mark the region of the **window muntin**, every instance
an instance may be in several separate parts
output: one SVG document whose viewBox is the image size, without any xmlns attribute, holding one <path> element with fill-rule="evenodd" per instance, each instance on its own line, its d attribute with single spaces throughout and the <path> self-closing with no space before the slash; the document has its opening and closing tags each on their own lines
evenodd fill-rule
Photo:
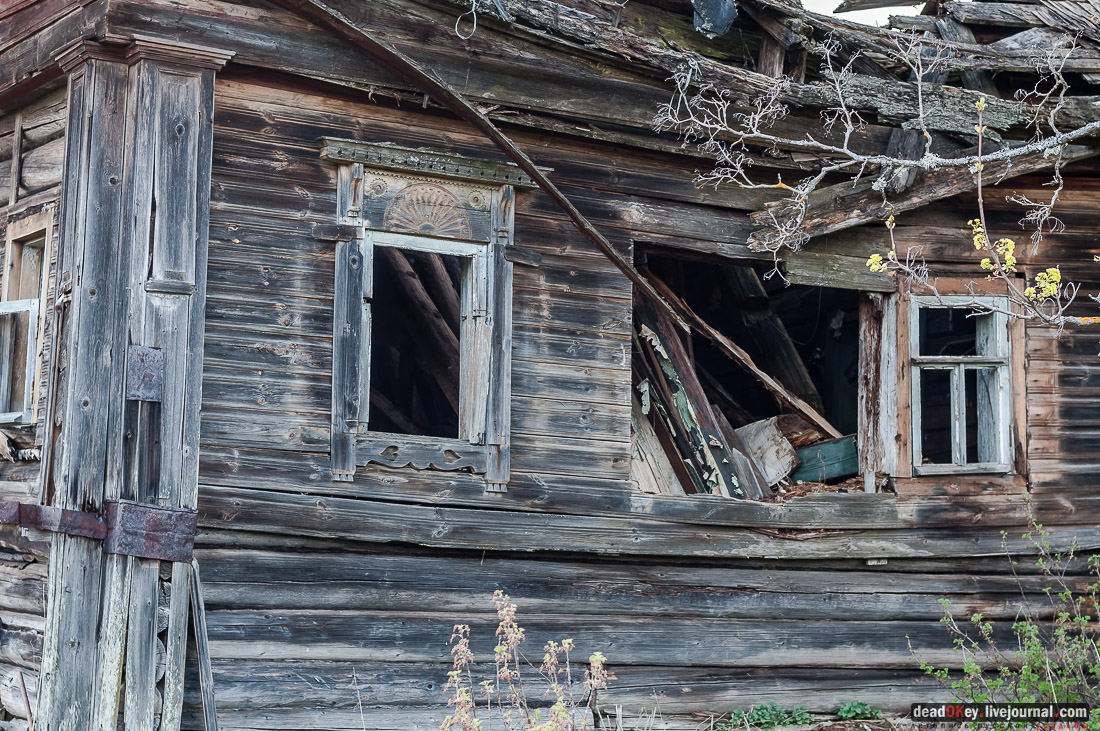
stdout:
<svg viewBox="0 0 1100 731">
<path fill-rule="evenodd" d="M 909 340 L 912 395 L 912 444 L 914 473 L 920 475 L 966 472 L 1010 473 L 1010 360 L 1008 328 L 1008 300 L 1002 297 L 966 296 L 912 297 Z"/>
<path fill-rule="evenodd" d="M 40 229 L 26 235 L 9 236 L 5 259 L 4 283 L 0 303 L 0 424 L 27 424 L 33 422 L 36 395 L 39 348 L 39 315 L 48 238 L 46 230 Z M 11 228 L 21 228 L 14 224 L 10 224 Z"/>
</svg>

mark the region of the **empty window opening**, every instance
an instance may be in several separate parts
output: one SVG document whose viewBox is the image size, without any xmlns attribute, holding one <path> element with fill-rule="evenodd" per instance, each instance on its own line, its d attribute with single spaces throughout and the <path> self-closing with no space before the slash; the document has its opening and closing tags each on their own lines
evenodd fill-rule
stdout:
<svg viewBox="0 0 1100 731">
<path fill-rule="evenodd" d="M 370 404 L 369 431 L 399 434 L 453 438 L 459 437 L 460 356 L 462 337 L 462 283 L 468 259 L 464 257 L 378 245 L 374 257 L 370 333 Z"/>
<path fill-rule="evenodd" d="M 975 355 L 977 351 L 977 326 L 980 316 L 975 316 L 971 311 L 957 308 L 944 308 L 922 307 L 918 309 L 920 338 L 919 347 L 919 354 L 923 356 L 956 356 Z"/>
<path fill-rule="evenodd" d="M 636 307 L 633 374 L 638 400 L 634 403 L 635 481 L 643 491 L 736 494 L 746 481 L 754 484 L 755 498 L 812 491 L 863 490 L 854 440 L 858 425 L 858 388 L 860 361 L 860 292 L 842 289 L 788 284 L 777 277 L 769 279 L 751 266 L 686 260 L 649 253 L 641 257 L 649 274 L 667 285 L 686 305 L 750 356 L 758 368 L 806 403 L 846 438 L 835 440 L 796 414 L 745 368 L 696 332 L 687 337 L 661 324 L 660 317 L 643 304 Z M 675 475 L 679 484 L 666 491 L 669 475 Z M 717 441 L 723 450 L 708 455 Z"/>
</svg>

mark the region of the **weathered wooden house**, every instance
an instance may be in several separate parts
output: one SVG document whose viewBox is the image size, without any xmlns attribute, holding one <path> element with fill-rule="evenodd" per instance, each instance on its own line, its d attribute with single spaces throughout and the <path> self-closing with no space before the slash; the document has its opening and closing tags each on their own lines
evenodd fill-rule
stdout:
<svg viewBox="0 0 1100 731">
<path fill-rule="evenodd" d="M 1026 554 L 1029 509 L 1058 544 L 1098 550 L 1100 346 L 1087 328 L 1061 332 L 996 313 L 967 318 L 971 281 L 985 287 L 965 222 L 975 215 L 972 173 L 928 170 L 893 192 L 889 212 L 869 184 L 838 180 L 809 203 L 809 243 L 767 280 L 773 256 L 749 245 L 781 191 L 696 188 L 693 173 L 714 161 L 652 122 L 685 58 L 721 74 L 742 94 L 791 76 L 784 135 L 820 128 L 821 79 L 804 46 L 831 34 L 864 82 L 859 150 L 886 151 L 910 138 L 917 86 L 882 54 L 891 32 L 809 14 L 782 0 L 531 0 L 494 3 L 424 0 L 9 0 L 0 11 L 0 347 L 0 707 L 0 729 L 49 729 L 209 729 L 211 688 L 220 729 L 431 729 L 443 719 L 452 624 L 472 623 L 475 646 L 491 654 L 495 588 L 518 601 L 536 657 L 544 640 L 573 637 L 582 652 L 603 651 L 617 676 L 600 707 L 658 708 L 673 728 L 769 700 L 827 715 L 849 699 L 896 711 L 944 693 L 923 677 L 913 656 L 954 664 L 938 601 L 1009 625 L 1026 599 L 1041 608 L 1043 583 L 1022 559 L 1014 578 L 1005 554 Z M 947 3 L 894 26 L 939 37 L 950 51 L 942 76 L 924 85 L 938 151 L 970 149 L 975 99 L 989 98 L 988 125 L 1005 140 L 1026 139 L 1026 107 L 1012 93 L 1034 81 L 1031 53 L 1057 30 L 1082 33 L 1063 69 L 1072 89 L 1060 112 L 1068 129 L 1098 119 L 1089 86 L 1100 72 L 1097 24 L 1081 0 Z M 1059 230 L 1019 256 L 1021 276 L 1056 265 L 1087 292 L 1099 289 L 1094 137 L 1065 148 Z M 1006 194 L 1045 195 L 1051 159 L 1037 155 L 991 173 L 984 198 L 993 231 L 1016 232 L 1019 211 Z M 899 247 L 919 246 L 941 278 L 936 299 L 865 267 L 869 254 L 889 248 L 884 219 L 894 211 Z M 779 145 L 755 151 L 760 179 L 799 178 L 815 158 Z"/>
</svg>

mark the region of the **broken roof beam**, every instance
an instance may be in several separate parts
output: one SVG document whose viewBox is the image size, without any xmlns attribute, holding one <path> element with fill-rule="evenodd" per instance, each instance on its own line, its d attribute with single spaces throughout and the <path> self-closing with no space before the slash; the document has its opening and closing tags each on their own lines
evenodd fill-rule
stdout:
<svg viewBox="0 0 1100 731">
<path fill-rule="evenodd" d="M 644 37 L 591 14 L 544 0 L 503 0 L 506 10 L 520 22 L 547 29 L 574 41 L 582 42 L 645 67 L 676 74 L 690 58 L 696 65 L 700 81 L 711 83 L 729 94 L 734 104 L 750 105 L 773 90 L 774 78 L 675 48 L 657 38 Z M 908 120 L 915 114 L 917 107 L 916 85 L 907 82 L 855 75 L 846 85 L 847 101 L 851 107 L 871 111 L 889 119 Z M 776 7 L 776 0 L 757 0 L 757 15 L 774 14 L 784 17 L 778 23 L 789 28 L 802 27 L 800 17 L 804 16 L 810 24 L 824 23 L 817 31 L 835 29 L 865 48 L 889 53 L 896 37 L 908 41 L 908 36 L 835 19 L 794 10 L 786 6 Z M 974 104 L 978 98 L 971 92 L 950 86 L 924 89 L 930 128 L 955 133 L 972 134 Z M 784 91 L 780 100 L 795 107 L 832 108 L 838 101 L 833 87 L 826 82 L 793 85 Z M 1022 104 L 1001 100 L 987 105 L 985 125 L 998 130 L 1026 126 L 1027 117 Z M 989 54 L 978 45 L 942 43 L 958 50 L 958 56 Z M 283 2 L 314 2 L 318 0 L 279 0 Z M 1027 68 L 1034 66 L 1029 59 Z"/>
<path fill-rule="evenodd" d="M 1042 5 L 1013 2 L 947 2 L 944 7 L 949 16 L 962 23 L 971 24 L 1017 27 L 1039 27 L 1047 25 L 1041 17 Z"/>
<path fill-rule="evenodd" d="M 548 0 L 501 0 L 506 10 L 516 18 L 516 24 L 552 32 L 557 36 L 666 75 L 682 70 L 686 60 L 694 61 L 700 83 L 711 83 L 726 92 L 734 105 L 750 105 L 773 90 L 774 78 L 681 49 L 656 36 L 645 36 L 589 13 Z M 779 0 L 754 0 L 756 14 L 797 34 L 811 31 L 822 37 L 831 32 L 863 49 L 887 55 L 896 50 L 898 39 L 908 43 L 909 35 L 808 12 Z M 852 108 L 873 112 L 888 120 L 907 121 L 917 114 L 916 85 L 893 78 L 873 78 L 856 75 L 846 84 L 847 104 Z M 934 131 L 972 135 L 975 92 L 948 86 L 925 87 L 923 91 L 928 111 L 927 126 Z M 980 45 L 939 40 L 936 44 L 955 52 L 953 57 L 941 60 L 944 70 L 977 69 L 1033 71 L 1034 61 L 1032 53 L 1006 56 Z M 796 108 L 828 109 L 838 104 L 834 88 L 828 83 L 819 82 L 790 85 L 779 100 Z M 1025 105 L 1009 100 L 993 100 L 986 106 L 985 125 L 1001 132 L 1015 127 L 1024 135 L 1029 116 Z M 1063 112 L 1065 127 L 1076 121 L 1069 110 Z M 779 32 L 782 39 L 792 40 L 791 36 Z M 284 3 L 308 0 L 279 0 Z"/>
<path fill-rule="evenodd" d="M 894 29 L 899 28 L 910 31 L 937 32 L 936 18 L 929 16 L 890 16 L 890 28 L 868 26 L 847 19 L 813 13 L 781 0 L 754 0 L 777 14 L 813 27 L 820 40 L 830 35 L 868 51 L 889 55 L 896 50 L 896 39 L 907 40 L 908 36 Z M 936 44 L 955 53 L 955 57 L 942 59 L 940 65 L 946 70 L 977 69 L 993 72 L 1002 71 L 1035 72 L 1035 46 L 1018 49 L 998 49 L 991 45 L 943 40 Z M 1012 24 L 1024 27 L 1050 25 L 1058 29 L 1067 23 L 1060 23 L 1055 9 L 1020 3 L 954 2 L 947 5 L 952 18 L 966 24 L 975 16 L 991 17 L 999 14 L 984 10 L 995 5 L 1001 8 L 1006 19 L 1017 18 Z M 1090 71 L 1077 66 L 1091 64 L 1089 57 L 1094 54 L 1079 48 L 1067 62 L 1064 71 Z M 1074 3 L 1051 0 L 1052 5 L 1069 12 L 1078 6 Z"/>
<path fill-rule="evenodd" d="M 827 234 L 867 223 L 884 220 L 889 216 L 918 208 L 934 201 L 976 190 L 977 178 L 967 167 L 924 171 L 904 194 L 884 202 L 882 193 L 873 189 L 873 179 L 865 179 L 855 184 L 844 182 L 811 193 L 802 231 L 811 237 Z M 1051 167 L 1056 160 L 1039 152 L 1010 161 L 991 161 L 984 164 L 983 179 L 989 184 Z M 749 246 L 762 246 L 771 230 L 773 210 L 766 209 L 750 215 L 750 221 L 763 228 L 748 237 Z M 1100 154 L 1100 147 L 1070 145 L 1063 148 L 1061 157 L 1063 164 Z"/>
<path fill-rule="evenodd" d="M 835 439 L 843 436 L 821 414 L 799 397 L 792 393 L 773 377 L 759 368 L 748 353 L 700 317 L 662 281 L 650 273 L 649 277 L 655 289 L 683 315 L 685 320 L 699 333 L 708 339 L 721 352 L 754 376 L 766 390 L 773 394 L 780 403 L 794 413 L 800 414 L 812 424 Z"/>
<path fill-rule="evenodd" d="M 804 38 L 812 36 L 812 28 L 799 23 L 797 27 L 798 32 L 777 20 L 771 12 L 753 6 L 749 3 L 743 3 L 742 7 L 747 15 L 762 29 L 762 35 L 757 70 L 764 75 L 776 78 L 783 76 L 788 50 L 791 51 L 791 72 L 788 76 L 797 84 L 805 83 L 806 52 L 803 46 Z"/>
<path fill-rule="evenodd" d="M 915 4 L 908 0 L 844 0 L 834 9 L 833 13 L 848 12 L 902 6 Z"/>
</svg>

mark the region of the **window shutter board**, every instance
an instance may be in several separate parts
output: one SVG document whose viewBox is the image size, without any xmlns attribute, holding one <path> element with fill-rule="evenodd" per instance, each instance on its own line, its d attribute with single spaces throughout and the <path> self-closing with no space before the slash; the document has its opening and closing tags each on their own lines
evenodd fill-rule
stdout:
<svg viewBox="0 0 1100 731">
<path fill-rule="evenodd" d="M 494 242 L 491 263 L 493 269 L 491 301 L 493 307 L 490 364 L 492 370 L 486 415 L 486 443 L 489 448 L 486 477 L 489 491 L 503 491 L 510 475 L 510 420 L 512 312 L 513 263 L 506 257 L 506 249 L 514 244 L 514 188 L 504 187 L 494 196 L 493 215 Z"/>
<path fill-rule="evenodd" d="M 359 368 L 358 372 L 359 416 L 356 432 L 365 431 L 368 427 L 370 415 L 370 369 L 372 341 L 370 336 L 373 319 L 371 300 L 373 290 L 374 246 L 369 231 L 360 230 L 361 236 L 351 244 L 358 246 L 361 264 L 359 280 L 360 292 L 357 301 L 360 305 L 361 315 L 361 322 L 359 330 Z"/>
<path fill-rule="evenodd" d="M 38 350 L 39 314 L 40 300 L 34 299 L 28 311 L 28 324 L 27 355 L 24 386 L 22 424 L 33 424 L 34 418 L 36 383 L 38 378 L 37 368 L 38 362 L 36 355 Z"/>
<path fill-rule="evenodd" d="M 485 376 L 490 373 L 491 361 L 491 308 L 493 271 L 483 256 L 476 256 L 471 259 L 466 272 L 462 296 L 462 311 L 469 314 L 462 320 L 460 370 L 460 436 L 471 444 L 484 445 L 486 436 L 485 428 L 487 412 L 490 379 Z"/>
<path fill-rule="evenodd" d="M 365 259 L 361 240 L 353 239 L 349 241 L 338 241 L 336 246 L 334 288 L 332 400 L 330 457 L 332 477 L 334 481 L 351 481 L 355 473 L 356 453 L 355 437 L 358 432 L 363 405 L 361 380 L 364 318 L 369 316 L 364 307 L 364 279 Z M 357 196 L 361 189 L 362 170 L 357 164 L 339 168 L 337 199 L 340 223 L 354 222 L 358 209 Z"/>
</svg>

